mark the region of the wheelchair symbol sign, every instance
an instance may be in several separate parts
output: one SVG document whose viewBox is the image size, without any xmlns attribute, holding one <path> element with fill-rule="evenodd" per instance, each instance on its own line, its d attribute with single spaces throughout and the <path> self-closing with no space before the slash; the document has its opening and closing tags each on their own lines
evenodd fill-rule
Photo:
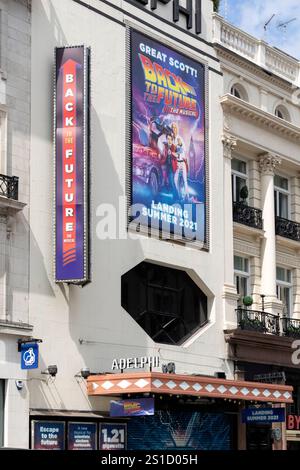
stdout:
<svg viewBox="0 0 300 470">
<path fill-rule="evenodd" d="M 33 369 L 38 367 L 38 344 L 22 344 L 21 349 L 21 369 Z"/>
</svg>

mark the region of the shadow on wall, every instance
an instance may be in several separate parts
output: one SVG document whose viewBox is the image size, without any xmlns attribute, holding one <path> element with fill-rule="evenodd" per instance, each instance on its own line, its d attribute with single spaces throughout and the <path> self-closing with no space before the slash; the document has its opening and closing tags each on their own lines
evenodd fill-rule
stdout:
<svg viewBox="0 0 300 470">
<path fill-rule="evenodd" d="M 92 371 L 109 370 L 113 358 L 116 354 L 116 346 L 125 343 L 122 352 L 126 355 L 145 355 L 147 351 L 147 344 L 133 346 L 128 339 L 132 333 L 132 329 L 139 328 L 134 321 L 121 307 L 121 276 L 127 268 L 129 262 L 134 266 L 145 258 L 140 241 L 126 240 L 99 240 L 96 235 L 97 217 L 97 207 L 102 203 L 107 203 L 115 207 L 119 224 L 119 198 L 125 195 L 125 100 L 112 109 L 105 100 L 102 85 L 96 79 L 100 74 L 104 89 L 125 87 L 125 62 L 118 66 L 114 65 L 111 74 L 102 72 L 101 63 L 104 59 L 101 53 L 101 47 L 93 35 L 93 20 L 99 28 L 105 25 L 103 17 L 95 15 L 91 18 L 92 24 L 86 36 L 79 41 L 92 46 L 91 77 L 92 101 L 97 104 L 97 109 L 92 102 L 91 111 L 91 153 L 90 157 L 91 175 L 91 234 L 91 269 L 92 281 L 83 288 L 76 286 L 55 285 L 52 278 L 53 246 L 52 231 L 53 171 L 52 150 L 52 119 L 45 127 L 45 120 L 36 112 L 32 119 L 32 133 L 35 140 L 34 147 L 36 154 L 32 156 L 32 185 L 39 183 L 38 187 L 34 186 L 34 195 L 32 212 L 35 226 L 31 233 L 31 292 L 39 295 L 41 311 L 45 304 L 45 316 L 49 305 L 49 298 L 57 297 L 57 303 L 51 304 L 62 311 L 53 312 L 52 307 L 49 323 L 49 331 L 47 357 L 51 356 L 51 362 L 58 365 L 59 370 L 56 383 L 47 385 L 34 379 L 40 385 L 33 390 L 34 402 L 40 408 L 50 408 L 55 406 L 62 409 L 71 405 L 65 402 L 60 391 L 60 379 L 65 381 L 64 386 L 71 387 L 70 378 L 73 378 L 72 392 L 83 408 L 99 409 L 98 399 L 94 397 L 90 399 L 86 396 L 85 384 L 73 377 L 78 371 L 78 364 L 86 365 Z M 47 75 L 42 71 L 43 91 L 38 92 L 34 105 L 35 110 L 40 108 L 43 114 L 48 113 L 52 115 L 53 83 L 52 79 L 53 61 L 53 50 L 55 46 L 75 43 L 70 37 L 66 38 L 51 1 L 47 2 L 35 2 L 35 8 L 38 12 L 40 22 L 38 28 L 43 34 L 44 42 L 48 48 L 46 55 L 44 47 L 39 49 L 35 58 L 35 64 L 39 64 L 40 69 L 50 71 Z M 63 330 L 67 320 L 71 339 L 62 336 L 59 330 L 59 322 L 63 323 Z M 120 55 L 119 40 L 112 40 L 116 58 Z M 43 165 L 38 165 L 40 155 L 49 156 L 43 160 Z M 125 31 L 122 27 L 121 33 L 125 51 Z M 86 343 L 79 343 L 80 338 L 86 339 Z M 43 7 L 47 3 L 47 12 Z M 42 202 L 34 200 L 40 197 Z M 149 346 L 153 343 L 149 338 Z M 59 356 L 63 351 L 63 359 Z M 119 346 L 117 355 L 121 352 Z M 43 361 L 41 367 L 46 366 Z"/>
</svg>

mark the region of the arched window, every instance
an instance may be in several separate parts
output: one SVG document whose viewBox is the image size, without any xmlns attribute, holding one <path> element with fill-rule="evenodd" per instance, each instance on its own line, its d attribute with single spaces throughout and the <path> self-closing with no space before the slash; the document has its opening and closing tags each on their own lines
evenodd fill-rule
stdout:
<svg viewBox="0 0 300 470">
<path fill-rule="evenodd" d="M 248 97 L 247 93 L 245 89 L 242 85 L 238 84 L 234 84 L 231 88 L 230 93 L 234 96 L 245 101 L 248 101 Z"/>
<path fill-rule="evenodd" d="M 281 119 L 288 121 L 290 121 L 290 116 L 288 111 L 284 106 L 280 105 L 276 107 L 275 112 L 275 116 L 276 116 Z"/>
</svg>

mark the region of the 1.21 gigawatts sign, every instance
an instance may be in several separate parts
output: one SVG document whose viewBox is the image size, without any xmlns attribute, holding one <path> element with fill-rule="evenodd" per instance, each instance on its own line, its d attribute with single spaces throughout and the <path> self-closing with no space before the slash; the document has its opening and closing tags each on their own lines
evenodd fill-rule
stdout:
<svg viewBox="0 0 300 470">
<path fill-rule="evenodd" d="M 145 7 L 145 10 L 152 11 L 163 19 L 171 22 L 180 24 L 180 18 L 185 18 L 186 24 L 186 29 L 198 35 L 202 33 L 202 0 L 125 0 L 129 3 Z"/>
<path fill-rule="evenodd" d="M 88 224 L 88 143 L 89 111 L 89 85 L 88 81 L 89 67 L 89 49 L 83 46 L 75 47 L 58 47 L 55 51 L 56 68 L 55 83 L 55 217 L 55 282 L 64 282 L 76 284 L 85 284 L 89 279 Z"/>
</svg>

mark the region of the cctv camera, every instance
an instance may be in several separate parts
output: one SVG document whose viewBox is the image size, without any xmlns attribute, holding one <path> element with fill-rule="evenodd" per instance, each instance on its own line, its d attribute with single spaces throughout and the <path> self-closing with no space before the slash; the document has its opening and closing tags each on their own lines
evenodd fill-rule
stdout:
<svg viewBox="0 0 300 470">
<path fill-rule="evenodd" d="M 16 386 L 18 390 L 22 390 L 24 386 L 24 382 L 21 380 L 17 380 L 15 381 L 16 385 Z"/>
<path fill-rule="evenodd" d="M 81 370 L 81 374 L 82 378 L 86 379 L 91 375 L 90 373 L 90 369 L 88 368 L 82 368 Z"/>
<path fill-rule="evenodd" d="M 51 376 L 54 377 L 56 376 L 58 369 L 56 365 L 49 365 L 48 367 L 48 371 Z"/>
</svg>

